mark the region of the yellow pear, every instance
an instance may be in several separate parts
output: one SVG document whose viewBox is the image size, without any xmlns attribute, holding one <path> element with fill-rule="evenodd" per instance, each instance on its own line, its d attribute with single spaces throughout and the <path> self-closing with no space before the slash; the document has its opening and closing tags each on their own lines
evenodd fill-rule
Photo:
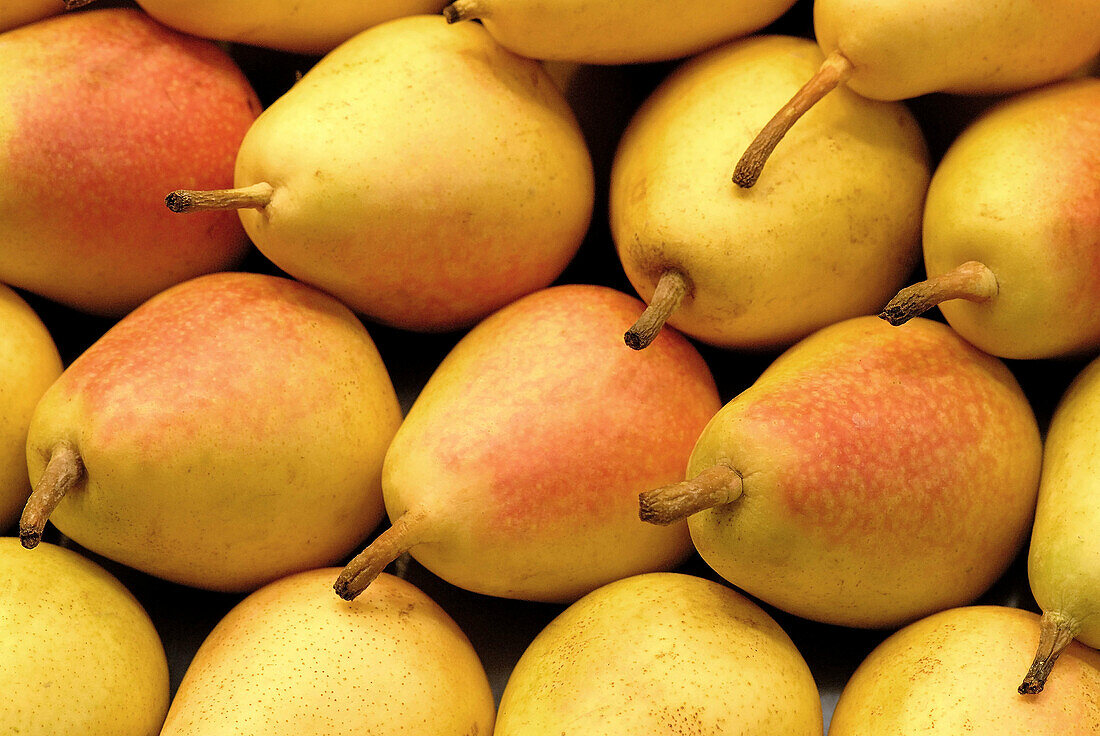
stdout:
<svg viewBox="0 0 1100 736">
<path fill-rule="evenodd" d="M 651 573 L 613 582 L 585 596 L 552 621 L 529 646 L 513 670 L 502 697 L 495 736 L 607 736 L 611 734 L 730 734 L 781 734 L 785 736 L 820 736 L 822 729 L 821 705 L 815 682 L 802 656 L 780 626 L 755 604 L 731 589 L 700 578 L 672 573 Z"/>
<path fill-rule="evenodd" d="M 1064 662 L 1051 678 L 1050 687 L 1039 696 L 1024 696 L 1015 692 L 1019 669 L 1026 666 L 1039 626 L 1038 615 L 1014 608 L 983 606 L 951 609 L 913 623 L 887 639 L 866 658 L 845 687 L 836 706 L 828 736 L 1096 736 L 1100 731 L 1100 654 L 1075 644 L 1064 656 Z"/>
<path fill-rule="evenodd" d="M 442 330 L 468 325 L 510 302 L 553 281 L 572 258 L 586 232 L 595 196 L 589 151 L 567 101 L 540 65 L 504 50 L 476 23 L 449 29 L 441 16 L 418 16 L 396 20 L 361 33 L 326 56 L 297 85 L 265 111 L 248 132 L 237 155 L 236 190 L 216 192 L 174 192 L 168 206 L 179 211 L 238 208 L 247 233 L 266 256 L 292 276 L 331 293 L 353 309 L 380 321 L 409 329 Z"/>
<path fill-rule="evenodd" d="M 1029 554 L 1028 571 L 1032 591 L 1043 612 L 1042 631 L 1035 660 L 1020 690 L 1032 693 L 1041 691 L 1055 661 L 1073 638 L 1095 648 L 1100 646 L 1100 360 L 1094 360 L 1077 378 L 1061 401 L 1051 422 L 1046 441 L 1037 510 Z"/>
<path fill-rule="evenodd" d="M 25 456 L 26 439 L 33 411 L 41 396 L 61 373 L 61 361 L 51 336 L 34 311 L 11 289 L 0 284 L 0 531 L 16 520 L 31 491 Z"/>
<path fill-rule="evenodd" d="M 478 19 L 500 44 L 519 54 L 535 59 L 576 61 L 597 64 L 617 64 L 655 61 L 688 56 L 725 41 L 751 33 L 773 22 L 794 4 L 794 0 L 684 0 L 672 3 L 665 0 L 549 0 L 456 0 L 443 10 L 449 22 Z"/>
<path fill-rule="evenodd" d="M 917 259 L 920 219 L 929 173 L 924 143 L 915 121 L 902 104 L 872 102 L 846 91 L 823 103 L 785 145 L 790 154 L 777 161 L 765 187 L 746 192 L 730 184 L 727 163 L 733 151 L 745 145 L 779 102 L 796 89 L 803 75 L 819 66 L 822 56 L 811 41 L 772 35 L 735 42 L 688 62 L 655 92 L 633 119 L 619 146 L 611 176 L 610 205 L 611 230 L 628 278 L 654 312 L 682 331 L 705 342 L 725 347 L 760 348 L 787 345 L 825 325 L 875 311 L 901 286 Z M 639 323 L 627 338 L 631 346 L 642 347 L 655 330 Z"/>
<path fill-rule="evenodd" d="M 5 0 L 0 6 L 0 33 L 62 12 L 65 8 L 64 0 Z"/>
<path fill-rule="evenodd" d="M 105 570 L 72 551 L 44 543 L 35 555 L 27 555 L 15 537 L 0 538 L 0 694 L 0 733 L 24 736 L 156 736 L 168 707 L 169 691 L 168 668 L 163 646 L 147 614 L 125 587 Z"/>
<path fill-rule="evenodd" d="M 923 247 L 928 279 L 902 290 L 881 314 L 895 325 L 938 304 L 953 329 L 978 347 L 997 356 L 1012 358 L 1045 358 L 1097 350 L 1100 343 L 1100 80 L 1082 78 L 1014 96 L 973 123 L 951 146 L 932 179 L 925 208 Z"/>
<path fill-rule="evenodd" d="M 419 736 L 489 736 L 493 729 L 494 703 L 487 677 L 471 644 L 447 614 L 415 586 L 383 573 L 365 594 L 350 604 L 333 597 L 331 587 L 337 569 L 323 569 L 292 575 L 260 589 L 238 604 L 214 629 L 196 653 L 172 704 L 160 736 L 329 736 L 335 734 L 415 734 Z"/>
</svg>

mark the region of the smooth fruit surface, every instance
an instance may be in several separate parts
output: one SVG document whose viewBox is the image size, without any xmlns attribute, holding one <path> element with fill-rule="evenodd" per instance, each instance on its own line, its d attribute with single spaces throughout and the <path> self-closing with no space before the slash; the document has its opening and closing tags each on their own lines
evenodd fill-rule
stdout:
<svg viewBox="0 0 1100 736">
<path fill-rule="evenodd" d="M 33 310 L 12 290 L 0 285 L 0 531 L 8 528 L 16 519 L 31 490 L 25 455 L 27 433 L 34 408 L 41 396 L 60 374 L 62 369 L 61 360 L 50 334 Z"/>
<path fill-rule="evenodd" d="M 168 667 L 163 646 L 146 612 L 121 583 L 100 567 L 71 551 L 46 543 L 31 553 L 21 547 L 18 538 L 0 537 L 0 665 L 0 732 L 25 736 L 55 736 L 60 733 L 87 736 L 156 736 L 167 709 L 169 696 Z"/>
<path fill-rule="evenodd" d="M 321 569 L 290 576 L 258 590 L 233 609 L 206 638 L 185 675 L 160 736 L 227 736 L 245 733 L 275 736 L 327 736 L 331 734 L 417 734 L 421 736 L 488 736 L 493 730 L 494 702 L 486 675 L 469 641 L 448 615 L 417 588 L 395 577 L 382 574 L 365 594 L 351 604 L 334 597 L 331 588 L 338 569 Z"/>
<path fill-rule="evenodd" d="M 86 469 L 85 480 L 64 498 L 50 518 L 62 532 L 89 549 L 157 576 L 197 587 L 246 591 L 288 573 L 335 562 L 368 534 L 382 516 L 379 479 L 382 458 L 401 416 L 387 372 L 370 337 L 354 315 L 330 297 L 298 283 L 269 276 L 226 273 L 194 279 L 159 295 L 126 317 L 79 357 L 47 392 L 34 413 L 26 452 L 32 481 L 37 483 L 54 444 L 65 439 L 77 447 Z"/>
<path fill-rule="evenodd" d="M 797 649 L 780 627 L 757 606 L 730 588 L 688 575 L 656 573 L 621 580 L 598 589 L 572 605 L 540 633 L 516 665 L 503 694 L 495 736 L 535 736 L 629 734 L 783 734 L 787 736 L 820 736 L 822 730 L 821 706 L 813 677 Z"/>
<path fill-rule="evenodd" d="M 64 9 L 63 0 L 6 0 L 0 8 L 0 33 L 59 13 Z"/>
</svg>

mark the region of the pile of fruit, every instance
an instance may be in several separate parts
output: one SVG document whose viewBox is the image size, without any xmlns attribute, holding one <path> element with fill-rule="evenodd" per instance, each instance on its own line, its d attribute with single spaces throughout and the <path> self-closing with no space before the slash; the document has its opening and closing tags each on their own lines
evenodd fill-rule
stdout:
<svg viewBox="0 0 1100 736">
<path fill-rule="evenodd" d="M 674 734 L 1100 735 L 1100 351 L 1100 4 L 1092 0 L 931 0 L 549 0 L 107 1 L 5 0 L 0 15 L 0 497 L 0 735 L 418 734 L 424 736 Z"/>
</svg>

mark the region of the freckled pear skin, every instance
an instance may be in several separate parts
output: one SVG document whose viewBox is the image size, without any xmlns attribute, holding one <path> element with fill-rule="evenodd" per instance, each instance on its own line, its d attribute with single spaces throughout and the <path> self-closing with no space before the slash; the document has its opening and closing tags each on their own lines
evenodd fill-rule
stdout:
<svg viewBox="0 0 1100 736">
<path fill-rule="evenodd" d="M 752 0 L 745 2 L 722 0 L 681 0 L 673 4 L 662 0 L 637 0 L 627 3 L 616 0 L 457 0 L 447 9 L 458 19 L 479 19 L 499 43 L 513 51 L 529 58 L 573 61 L 591 64 L 618 64 L 666 60 L 690 55 L 727 40 L 742 36 L 762 28 L 778 18 L 794 4 L 794 0 Z"/>
<path fill-rule="evenodd" d="M 32 556 L 22 549 L 16 537 L 0 537 L 0 658 L 0 733 L 24 736 L 55 736 L 62 734 L 89 736 L 154 736 L 162 723 L 169 702 L 169 673 L 164 649 L 149 616 L 121 583 L 103 569 L 74 552 L 45 543 Z"/>
<path fill-rule="evenodd" d="M 748 389 L 725 406 L 702 433 L 690 459 L 688 479 L 721 462 L 741 474 L 744 488 L 738 500 L 701 511 L 688 519 L 693 541 L 703 558 L 728 581 L 771 604 L 805 618 L 854 627 L 889 627 L 978 597 L 1004 571 L 1026 539 L 1036 500 L 1041 450 L 1036 420 L 1014 377 L 1001 362 L 973 348 L 944 325 L 919 318 L 896 328 L 874 317 L 860 317 L 823 329 L 788 350 Z"/>
<path fill-rule="evenodd" d="M 289 573 L 334 563 L 361 541 L 381 519 L 380 479 L 382 458 L 401 416 L 389 377 L 369 335 L 351 312 L 330 297 L 293 281 L 261 275 L 224 273 L 194 279 L 157 296 L 119 322 L 65 371 L 37 405 L 26 446 L 31 480 L 37 484 L 54 447 L 65 439 L 77 448 L 85 469 L 83 479 L 65 496 L 49 518 L 64 534 L 95 552 L 154 575 L 191 586 L 226 591 L 249 590 Z"/>
<path fill-rule="evenodd" d="M 410 510 L 425 509 L 424 540 L 409 552 L 429 570 L 459 587 L 485 594 L 530 600 L 571 601 L 611 580 L 675 566 L 691 551 L 684 523 L 660 529 L 640 522 L 637 513 L 637 489 L 681 479 L 695 439 L 720 404 L 710 371 L 696 350 L 681 336 L 672 332 L 653 343 L 654 353 L 630 351 L 621 338 L 641 306 L 636 299 L 603 286 L 572 285 L 537 292 L 494 314 L 469 333 L 443 361 L 413 406 L 386 456 L 382 487 L 389 517 L 396 520 Z"/>
<path fill-rule="evenodd" d="M 966 261 L 977 260 L 994 272 L 998 285 L 997 294 L 983 303 L 954 298 L 939 305 L 951 326 L 980 349 L 1007 358 L 1045 358 L 1084 352 L 1100 347 L 1100 80 L 1083 78 L 1017 96 L 995 108 L 965 131 L 949 149 L 930 186 L 924 222 L 925 265 L 929 278 L 950 271 Z"/>
<path fill-rule="evenodd" d="M 609 734 L 782 734 L 786 736 L 819 736 L 823 733 L 820 697 L 808 666 L 786 634 L 763 610 L 733 590 L 704 579 L 672 573 L 652 573 L 611 583 L 582 598 L 549 624 L 530 645 L 514 669 L 503 694 L 494 736 L 605 736 Z"/>
<path fill-rule="evenodd" d="M 903 284 L 919 257 L 920 217 L 929 175 L 926 147 L 916 122 L 903 105 L 872 102 L 844 90 L 814 110 L 814 118 L 795 128 L 757 188 L 743 191 L 730 182 L 730 165 L 770 116 L 822 62 L 821 53 L 810 40 L 767 35 L 734 42 L 685 63 L 645 102 L 624 134 L 615 157 L 610 188 L 610 227 L 626 274 L 642 299 L 651 302 L 663 273 L 674 268 L 688 277 L 688 293 L 667 323 L 698 339 L 725 348 L 783 347 L 828 324 L 878 310 Z"/>
<path fill-rule="evenodd" d="M 1021 669 L 1026 669 L 1039 628 L 1039 617 L 1028 611 L 1005 607 L 980 606 L 947 610 L 911 624 L 886 640 L 862 663 L 842 692 L 830 725 L 829 736 L 1003 736 L 1007 734 L 1035 736 L 1095 736 L 1100 730 L 1100 654 L 1074 643 L 1052 676 L 1050 687 L 1039 696 L 1022 696 L 1015 691 Z"/>
<path fill-rule="evenodd" d="M 259 102 L 243 74 L 216 44 L 174 32 L 133 9 L 99 9 L 49 19 L 0 35 L 0 61 L 8 71 L 0 82 L 0 280 L 89 313 L 120 317 L 165 288 L 198 275 L 232 268 L 245 254 L 249 243 L 234 213 L 206 213 L 194 218 L 181 218 L 166 210 L 162 198 L 175 187 L 216 188 L 231 185 L 237 148 L 259 111 Z"/>
<path fill-rule="evenodd" d="M 231 41 L 308 54 L 323 54 L 360 31 L 391 19 L 421 13 L 436 13 L 444 6 L 444 0 L 375 0 L 365 3 L 358 0 L 327 0 L 267 2 L 256 0 L 140 0 L 141 7 L 160 22 L 185 32 L 207 38 Z"/>
<path fill-rule="evenodd" d="M 326 736 L 337 734 L 415 734 L 422 736 L 489 736 L 493 730 L 494 704 L 488 680 L 473 647 L 449 616 L 415 586 L 384 573 L 362 597 L 350 604 L 333 596 L 330 588 L 338 569 L 323 569 L 290 576 L 256 591 L 232 610 L 203 642 L 182 681 L 159 736 Z"/>
<path fill-rule="evenodd" d="M 331 293 L 357 312 L 404 329 L 435 331 L 467 326 L 525 294 L 549 285 L 572 259 L 588 228 L 594 197 L 592 165 L 580 130 L 565 98 L 537 62 L 520 58 L 498 46 L 477 23 L 450 28 L 440 16 L 415 16 L 371 28 L 334 50 L 260 117 L 244 139 L 237 159 L 236 186 L 247 187 L 264 181 L 274 187 L 267 207 L 239 211 L 245 228 L 262 253 L 294 277 Z"/>
<path fill-rule="evenodd" d="M 62 363 L 51 336 L 34 311 L 12 290 L 0 284 L 0 531 L 7 529 L 17 518 L 31 490 L 25 457 L 26 439 L 31 417 L 38 400 L 61 373 Z"/>
</svg>

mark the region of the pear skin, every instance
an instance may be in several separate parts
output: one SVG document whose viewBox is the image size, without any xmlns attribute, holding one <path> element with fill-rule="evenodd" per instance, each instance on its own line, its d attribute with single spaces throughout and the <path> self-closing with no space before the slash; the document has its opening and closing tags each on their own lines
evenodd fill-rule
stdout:
<svg viewBox="0 0 1100 736">
<path fill-rule="evenodd" d="M 993 295 L 978 301 L 966 296 L 941 302 L 939 307 L 953 328 L 977 347 L 1001 357 L 1037 359 L 1083 353 L 1100 348 L 1100 79 L 1081 79 L 1021 94 L 995 107 L 967 129 L 950 147 L 932 180 L 925 209 L 923 247 L 928 280 L 943 278 L 971 260 L 989 269 L 997 284 Z"/>
<path fill-rule="evenodd" d="M 494 700 L 484 669 L 466 636 L 440 607 L 410 583 L 382 574 L 368 592 L 350 605 L 331 596 L 331 583 L 338 569 L 319 569 L 290 576 L 259 589 L 239 604 L 215 627 L 194 656 L 173 702 L 160 736 L 227 736 L 250 733 L 271 736 L 327 736 L 331 734 L 416 734 L 424 736 L 488 736 L 493 732 Z"/>
<path fill-rule="evenodd" d="M 436 370 L 411 409 L 385 458 L 383 489 L 387 511 L 394 524 L 345 570 L 336 586 L 340 595 L 351 598 L 385 565 L 405 550 L 432 572 L 458 587 L 493 596 L 546 601 L 571 601 L 607 582 L 634 574 L 672 568 L 691 551 L 685 524 L 656 528 L 637 519 L 637 488 L 681 479 L 695 438 L 720 404 L 710 371 L 696 350 L 679 334 L 662 335 L 648 350 L 637 354 L 622 343 L 621 335 L 641 306 L 637 300 L 603 286 L 569 285 L 536 292 L 492 315 L 464 337 Z"/>
<path fill-rule="evenodd" d="M 32 414 L 40 398 L 61 373 L 62 365 L 57 349 L 47 329 L 32 309 L 12 290 L 0 284 L 0 532 L 15 522 L 31 491 L 25 456 L 26 440 Z"/>
<path fill-rule="evenodd" d="M 123 319 L 79 357 L 47 391 L 35 410 L 27 442 L 27 460 L 35 489 L 21 521 L 21 535 L 32 545 L 35 517 L 39 533 L 46 516 L 67 536 L 99 554 L 157 576 L 191 586 L 226 591 L 250 590 L 285 574 L 336 562 L 361 541 L 383 516 L 380 483 L 382 457 L 400 421 L 400 409 L 384 365 L 369 335 L 352 313 L 330 297 L 291 280 L 259 275 L 226 273 L 194 279 L 162 293 Z M 43 481 L 59 475 L 69 483 L 54 509 L 38 500 L 54 486 Z M 72 472 L 57 471 L 67 458 Z"/>
<path fill-rule="evenodd" d="M 243 258 L 249 242 L 233 213 L 210 213 L 194 218 L 178 218 L 163 208 L 163 195 L 174 187 L 217 188 L 231 185 L 236 151 L 260 106 L 245 76 L 215 43 L 173 32 L 134 9 L 108 9 L 65 14 L 0 35 L 0 61 L 8 71 L 0 81 L 0 260 L 0 280 L 86 312 L 120 317 L 165 288 L 198 275 L 230 268 Z"/>
<path fill-rule="evenodd" d="M 169 706 L 169 672 L 164 649 L 149 616 L 120 582 L 103 569 L 74 552 L 46 543 L 29 556 L 15 537 L 0 537 L 0 670 L 0 732 L 22 736 L 56 736 L 61 733 L 85 736 L 155 736 Z"/>
<path fill-rule="evenodd" d="M 418 16 L 396 20 L 362 32 L 329 54 L 257 119 L 240 147 L 236 171 L 237 197 L 223 193 L 174 192 L 168 205 L 180 211 L 211 207 L 238 207 L 247 232 L 263 254 L 292 276 L 331 293 L 357 312 L 401 328 L 430 331 L 465 327 L 523 295 L 549 285 L 571 260 L 587 230 L 594 198 L 593 171 L 586 144 L 568 103 L 540 64 L 505 51 L 476 23 L 449 28 L 441 16 Z"/>
<path fill-rule="evenodd" d="M 1022 696 L 1015 691 L 1020 671 L 1027 666 L 1039 628 L 1039 618 L 1034 613 L 1012 608 L 981 606 L 952 609 L 927 617 L 895 633 L 872 652 L 853 675 L 840 696 L 829 728 L 829 736 L 868 736 L 872 734 L 899 736 L 1004 736 L 1011 733 L 1032 736 L 1093 736 L 1100 732 L 1100 654 L 1074 643 L 1053 675 L 1050 687 L 1039 696 Z"/>
<path fill-rule="evenodd" d="M 1043 627 L 1056 644 L 1052 646 L 1040 643 L 1033 669 L 1021 687 L 1030 692 L 1042 690 L 1046 676 L 1059 658 L 1059 650 L 1074 638 L 1093 648 L 1100 648 L 1100 544 L 1097 540 L 1100 521 L 1100 437 L 1096 430 L 1100 416 L 1100 362 L 1094 360 L 1077 378 L 1061 401 L 1051 422 L 1046 441 L 1038 503 L 1028 560 L 1028 575 L 1035 599 L 1044 612 Z M 1063 666 L 1060 662 L 1053 670 L 1058 671 Z"/>
<path fill-rule="evenodd" d="M 794 4 L 794 0 L 760 0 L 730 3 L 726 0 L 681 0 L 673 4 L 662 0 L 638 0 L 628 3 L 611 0 L 456 0 L 443 11 L 450 22 L 478 19 L 501 45 L 523 56 L 546 60 L 563 60 L 594 64 L 619 64 L 658 61 L 688 56 L 728 40 L 749 34 L 775 21 Z"/>
<path fill-rule="evenodd" d="M 738 189 L 729 180 L 729 162 L 774 111 L 822 61 L 819 50 L 808 40 L 770 35 L 731 43 L 685 64 L 647 100 L 623 136 L 613 165 L 610 194 L 611 229 L 625 272 L 642 299 L 652 303 L 663 276 L 678 271 L 685 278 L 684 296 L 667 323 L 697 339 L 726 348 L 762 348 L 786 346 L 824 325 L 877 310 L 904 282 L 918 259 L 920 219 L 929 172 L 923 139 L 910 113 L 902 105 L 871 102 L 847 91 L 825 101 L 783 145 L 787 153 L 774 162 L 768 179 L 751 192 Z"/>
<path fill-rule="evenodd" d="M 363 30 L 392 19 L 422 13 L 436 13 L 444 6 L 445 0 L 328 0 L 267 2 L 259 0 L 140 0 L 141 7 L 158 21 L 182 31 L 203 37 L 307 54 L 323 54 Z"/>
<path fill-rule="evenodd" d="M 820 736 L 822 732 L 821 700 L 809 668 L 785 632 L 763 610 L 735 591 L 709 580 L 673 573 L 650 573 L 611 583 L 583 597 L 550 623 L 528 647 L 512 672 L 503 695 L 494 736 L 604 736 L 608 734 L 706 734 L 747 733 Z"/>
<path fill-rule="evenodd" d="M 688 466 L 688 482 L 642 495 L 647 508 L 676 493 L 704 502 L 679 508 L 672 518 L 688 515 L 692 538 L 703 559 L 728 581 L 769 603 L 804 618 L 853 627 L 889 627 L 975 599 L 1001 575 L 1025 542 L 1035 508 L 1041 449 L 1035 417 L 1015 379 L 1003 364 L 969 345 L 943 324 L 918 319 L 896 329 L 873 317 L 861 317 L 825 328 L 783 353 L 753 385 L 720 410 L 699 438 Z M 716 495 L 699 494 L 699 485 Z"/>
<path fill-rule="evenodd" d="M 6 0 L 0 8 L 0 32 L 4 32 L 12 29 L 62 12 L 65 8 L 64 0 Z"/>
</svg>

